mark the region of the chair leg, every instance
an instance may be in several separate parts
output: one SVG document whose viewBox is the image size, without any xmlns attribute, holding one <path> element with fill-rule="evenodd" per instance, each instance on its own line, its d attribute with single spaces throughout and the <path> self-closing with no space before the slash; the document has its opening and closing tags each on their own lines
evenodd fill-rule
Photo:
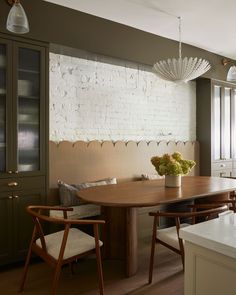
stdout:
<svg viewBox="0 0 236 295">
<path fill-rule="evenodd" d="M 155 239 L 152 240 L 151 249 L 150 261 L 149 268 L 149 279 L 148 283 L 150 284 L 152 283 L 153 271 L 154 262 L 155 246 L 156 242 Z"/>
<path fill-rule="evenodd" d="M 25 283 L 28 270 L 29 266 L 29 264 L 32 252 L 31 246 L 30 246 L 27 256 L 24 267 L 23 274 L 20 284 L 20 287 L 18 292 L 22 292 L 24 289 L 24 287 Z"/>
<path fill-rule="evenodd" d="M 183 266 L 183 270 L 185 270 L 185 264 L 184 253 L 181 253 L 181 258 Z"/>
<path fill-rule="evenodd" d="M 99 243 L 99 239 L 98 224 L 94 224 L 93 226 L 95 239 L 95 247 L 96 259 L 97 265 L 98 277 L 99 285 L 100 295 L 104 295 L 104 287 L 103 272 L 102 268 L 101 255 Z"/>
<path fill-rule="evenodd" d="M 69 263 L 70 268 L 72 276 L 73 275 L 75 274 L 74 266 L 75 264 L 75 261 L 74 263 L 73 261 Z"/>
<path fill-rule="evenodd" d="M 183 271 L 185 268 L 185 254 L 184 247 L 182 239 L 179 240 L 180 252 L 181 258 L 183 267 Z"/>
<path fill-rule="evenodd" d="M 103 274 L 101 258 L 100 247 L 98 246 L 96 246 L 96 260 L 97 264 L 98 276 L 99 285 L 100 295 L 104 295 L 104 285 Z"/>
<path fill-rule="evenodd" d="M 62 266 L 60 262 L 58 264 L 57 262 L 56 268 L 54 273 L 53 282 L 51 295 L 55 295 L 56 293 L 56 292 L 58 285 L 60 274 L 61 270 L 61 266 Z"/>
</svg>

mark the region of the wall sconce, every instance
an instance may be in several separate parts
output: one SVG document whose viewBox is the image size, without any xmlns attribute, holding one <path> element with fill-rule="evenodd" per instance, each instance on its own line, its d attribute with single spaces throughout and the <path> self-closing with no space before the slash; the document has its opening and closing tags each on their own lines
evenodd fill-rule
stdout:
<svg viewBox="0 0 236 295">
<path fill-rule="evenodd" d="M 8 4 L 12 6 L 12 7 L 9 12 L 6 25 L 7 30 L 14 33 L 19 34 L 24 34 L 29 32 L 29 25 L 27 17 L 25 12 L 21 4 L 20 5 L 20 0 L 6 0 Z"/>
<path fill-rule="evenodd" d="M 227 81 L 232 82 L 236 82 L 236 66 L 233 64 L 229 69 L 228 73 L 227 74 Z M 233 63 L 234 61 L 231 60 L 226 58 L 223 58 L 222 60 L 222 64 L 225 66 L 229 64 L 229 63 Z"/>
</svg>

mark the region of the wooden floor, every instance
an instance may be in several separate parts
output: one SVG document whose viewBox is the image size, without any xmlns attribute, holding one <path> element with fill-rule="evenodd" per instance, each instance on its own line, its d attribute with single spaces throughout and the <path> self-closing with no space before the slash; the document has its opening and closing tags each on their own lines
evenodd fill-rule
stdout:
<svg viewBox="0 0 236 295">
<path fill-rule="evenodd" d="M 180 256 L 159 245 L 157 249 L 158 253 L 155 258 L 155 265 L 152 285 L 147 284 L 150 247 L 150 241 L 144 241 L 142 245 L 139 245 L 139 269 L 137 274 L 130 278 L 124 278 L 123 271 L 124 264 L 120 261 L 104 261 L 103 264 L 105 284 L 105 289 L 106 295 L 121 295 L 125 294 L 140 295 L 183 295 L 183 274 Z M 93 295 L 98 294 L 96 270 L 96 264 L 94 258 L 92 257 L 79 261 L 75 268 L 75 274 L 72 275 L 68 267 L 63 268 L 60 279 L 58 295 L 75 295 L 79 294 L 88 295 Z M 21 295 L 42 295 L 50 294 L 50 290 L 52 275 L 52 270 L 44 263 L 38 262 L 30 266 L 25 290 Z M 1 269 L 0 276 L 0 294 L 4 295 L 17 294 L 17 290 L 22 270 L 22 266 L 14 267 L 15 268 Z"/>
</svg>

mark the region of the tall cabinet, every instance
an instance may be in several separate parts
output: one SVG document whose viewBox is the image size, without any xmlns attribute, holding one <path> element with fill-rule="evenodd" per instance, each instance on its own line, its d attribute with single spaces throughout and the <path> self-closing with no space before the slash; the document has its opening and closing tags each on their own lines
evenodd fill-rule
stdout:
<svg viewBox="0 0 236 295">
<path fill-rule="evenodd" d="M 0 249 L 0 264 L 8 263 L 22 259 L 26 253 L 29 243 L 32 230 L 32 222 L 25 210 L 26 206 L 30 204 L 45 204 L 47 191 L 48 135 L 48 48 L 46 44 L 39 42 L 29 41 L 22 38 L 9 37 L 2 34 L 0 36 L 0 234 L 1 238 Z"/>
<path fill-rule="evenodd" d="M 236 177 L 236 84 L 222 81 L 201 78 L 197 80 L 197 139 L 200 144 L 200 175 L 208 175 L 226 177 Z"/>
</svg>

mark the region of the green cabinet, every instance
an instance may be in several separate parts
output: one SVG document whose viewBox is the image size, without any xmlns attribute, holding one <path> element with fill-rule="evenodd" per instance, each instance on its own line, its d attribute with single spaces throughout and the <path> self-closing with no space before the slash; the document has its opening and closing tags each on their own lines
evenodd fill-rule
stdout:
<svg viewBox="0 0 236 295">
<path fill-rule="evenodd" d="M 197 80 L 197 139 L 200 144 L 200 175 L 208 175 L 225 177 L 236 177 L 236 167 L 235 163 L 236 155 L 236 84 L 222 81 L 201 78 Z"/>
<path fill-rule="evenodd" d="M 30 190 L 16 191 L 0 193 L 0 222 L 1 220 L 0 229 L 1 234 L 0 253 L 0 264 L 4 264 L 21 260 L 26 254 L 28 249 L 33 227 L 32 221 L 29 215 L 27 215 L 25 209 L 27 205 L 31 204 L 31 205 L 43 203 L 45 198 L 45 190 L 41 189 Z"/>
<path fill-rule="evenodd" d="M 25 211 L 26 206 L 32 204 L 45 204 L 47 191 L 48 135 L 48 49 L 47 44 L 16 37 L 0 34 L 0 208 L 1 218 L 0 233 L 2 241 L 0 247 L 0 264 L 18 260 L 23 258 L 28 245 L 32 229 L 32 223 Z"/>
</svg>

